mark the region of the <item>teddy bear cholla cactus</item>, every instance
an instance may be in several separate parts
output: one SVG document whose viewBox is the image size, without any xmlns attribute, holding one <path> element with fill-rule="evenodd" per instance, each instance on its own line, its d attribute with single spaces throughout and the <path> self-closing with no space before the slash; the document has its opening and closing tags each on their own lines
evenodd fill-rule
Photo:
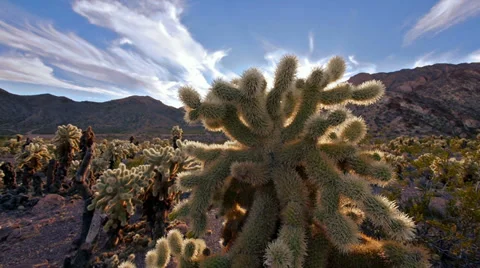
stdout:
<svg viewBox="0 0 480 268">
<path fill-rule="evenodd" d="M 152 187 L 152 194 L 161 199 L 165 197 L 163 191 L 167 189 L 166 195 L 168 195 L 168 190 L 175 190 L 177 187 L 163 187 L 164 183 L 169 180 L 171 174 L 176 174 L 178 171 L 191 170 L 198 167 L 192 157 L 185 155 L 183 141 L 177 140 L 177 144 L 178 148 L 174 150 L 171 146 L 162 148 L 158 151 L 152 148 L 144 150 L 147 165 L 142 165 L 128 170 L 125 165 L 121 162 L 118 169 L 108 169 L 101 175 L 93 189 L 95 192 L 95 196 L 88 210 L 100 209 L 108 215 L 109 219 L 104 228 L 106 230 L 119 227 L 118 224 L 123 226 L 127 223 L 128 216 L 133 215 L 135 204 L 142 204 L 141 195 Z M 155 172 L 161 174 L 161 181 L 156 180 Z"/>
<path fill-rule="evenodd" d="M 117 169 L 107 169 L 104 173 L 97 181 L 97 183 L 92 187 L 95 192 L 93 201 L 88 207 L 89 210 L 100 209 L 107 214 L 108 220 L 103 229 L 107 231 L 111 228 L 116 229 L 127 224 L 128 217 L 134 214 L 135 208 L 135 204 L 141 204 L 141 202 L 138 198 L 138 196 L 143 190 L 146 185 L 144 178 L 143 180 L 144 172 L 147 170 L 148 166 L 141 166 L 128 170 L 122 162 Z"/>
<path fill-rule="evenodd" d="M 421 267 L 425 265 L 422 250 L 404 246 L 401 241 L 412 239 L 414 225 L 410 218 L 399 211 L 394 204 L 385 198 L 371 193 L 370 183 L 385 182 L 391 179 L 392 173 L 389 167 L 367 152 L 362 152 L 356 145 L 365 135 L 366 127 L 362 119 L 354 116 L 345 108 L 346 104 L 368 105 L 379 99 L 384 94 L 384 86 L 378 81 L 370 81 L 357 86 L 347 83 L 330 84 L 341 78 L 345 70 L 345 62 L 339 57 L 332 58 L 325 69 L 315 68 L 307 79 L 296 79 L 297 59 L 293 56 L 286 56 L 278 63 L 272 90 L 266 91 L 266 80 L 257 69 L 248 69 L 241 78 L 230 83 L 220 80 L 215 81 L 203 101 L 194 89 L 187 87 L 180 88 L 180 97 L 185 105 L 187 122 L 202 121 L 206 128 L 213 131 L 222 131 L 232 140 L 222 145 L 207 145 L 196 142 L 186 143 L 187 152 L 203 162 L 203 171 L 179 173 L 180 187 L 193 190 L 191 198 L 177 206 L 171 214 L 171 218 L 188 218 L 190 223 L 189 237 L 199 237 L 204 234 L 207 224 L 206 213 L 213 203 L 218 206 L 225 220 L 223 233 L 229 236 L 229 241 L 224 241 L 226 254 L 209 257 L 199 261 L 202 267 L 261 267 L 263 263 L 271 267 L 338 267 L 347 263 L 368 267 L 381 266 Z M 373 240 L 362 235 L 358 226 L 366 216 L 393 239 L 400 242 Z"/>
<path fill-rule="evenodd" d="M 176 185 L 168 185 L 169 181 L 175 182 L 170 178 L 180 172 L 195 170 L 199 168 L 199 164 L 197 160 L 187 155 L 185 151 L 185 143 L 180 140 L 178 136 L 173 136 L 175 147 L 158 147 L 146 149 L 143 150 L 143 154 L 145 155 L 146 161 L 149 165 L 149 169 L 146 173 L 147 177 L 151 172 L 155 172 L 159 176 L 155 176 L 152 186 L 152 192 L 153 196 L 157 196 L 161 199 L 166 198 L 166 195 L 178 190 L 177 187 L 170 187 Z"/>
<path fill-rule="evenodd" d="M 27 166 L 35 171 L 40 169 L 47 161 L 51 159 L 51 155 L 47 148 L 47 146 L 36 143 L 32 143 L 24 147 L 24 151 L 16 154 L 15 159 L 16 164 L 18 168 L 23 168 L 21 167 Z"/>
<path fill-rule="evenodd" d="M 171 230 L 166 237 L 157 240 L 155 248 L 147 252 L 145 260 L 146 268 L 151 268 L 164 267 L 169 264 L 171 257 L 170 255 L 173 255 L 177 261 L 180 267 L 198 267 L 197 261 L 205 259 L 205 250 L 208 250 L 204 240 L 198 239 L 184 239 L 182 234 L 177 230 Z M 136 268 L 136 265 L 132 261 L 127 261 L 118 266 L 125 268 Z"/>
<path fill-rule="evenodd" d="M 56 147 L 56 148 L 60 163 L 64 165 L 66 169 L 73 159 L 74 153 L 80 150 L 79 149 L 80 138 L 83 132 L 79 128 L 73 125 L 70 124 L 58 126 L 57 130 L 53 139 L 52 142 Z"/>
</svg>

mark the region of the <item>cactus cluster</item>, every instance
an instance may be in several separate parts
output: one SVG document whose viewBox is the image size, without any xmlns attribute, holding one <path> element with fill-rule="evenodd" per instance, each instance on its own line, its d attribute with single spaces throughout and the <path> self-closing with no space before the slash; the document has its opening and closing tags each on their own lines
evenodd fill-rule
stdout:
<svg viewBox="0 0 480 268">
<path fill-rule="evenodd" d="M 128 170 L 122 162 L 117 169 L 107 169 L 104 173 L 97 181 L 93 188 L 95 192 L 94 198 L 88 208 L 89 210 L 100 209 L 108 215 L 108 221 L 104 226 L 104 230 L 107 231 L 111 228 L 115 229 L 127 224 L 128 217 L 134 214 L 136 204 L 141 204 L 141 202 L 138 198 L 138 195 L 144 190 L 145 182 L 143 175 L 146 169 L 146 166 L 142 166 Z"/>
<path fill-rule="evenodd" d="M 149 168 L 145 175 L 146 177 L 150 177 L 151 172 L 154 172 L 159 175 L 154 179 L 153 184 L 152 194 L 160 198 L 164 198 L 165 194 L 170 194 L 174 191 L 178 190 L 177 187 L 165 187 L 165 183 L 170 180 L 173 175 L 182 172 L 195 170 L 199 168 L 199 163 L 193 158 L 187 155 L 185 149 L 185 142 L 183 142 L 176 136 L 174 136 L 176 150 L 172 147 L 156 147 L 142 150 L 146 159 L 146 163 L 149 164 Z M 169 192 L 162 193 L 167 190 Z"/>
<path fill-rule="evenodd" d="M 278 63 L 272 88 L 267 90 L 266 78 L 255 68 L 245 71 L 240 78 L 231 82 L 216 80 L 203 100 L 192 87 L 182 87 L 178 93 L 186 109 L 185 119 L 189 122 L 201 121 L 208 130 L 223 132 L 232 140 L 222 145 L 207 145 L 196 142 L 186 142 L 186 152 L 204 163 L 201 171 L 183 172 L 178 175 L 180 187 L 193 191 L 191 198 L 175 207 L 171 218 L 188 219 L 191 225 L 189 235 L 196 238 L 204 235 L 207 224 L 206 212 L 214 205 L 220 208 L 220 214 L 225 217 L 224 244 L 228 262 L 216 267 L 261 267 L 263 263 L 272 267 L 334 267 L 337 256 L 349 256 L 358 260 L 377 259 L 385 266 L 421 267 L 425 265 L 422 250 L 412 247 L 406 248 L 402 243 L 414 238 L 414 225 L 411 219 L 397 209 L 396 205 L 383 197 L 372 193 L 370 183 L 387 183 L 392 177 L 391 168 L 369 152 L 362 151 L 357 145 L 366 134 L 365 122 L 345 108 L 346 104 L 367 105 L 374 103 L 384 94 L 384 85 L 378 81 L 369 81 L 357 86 L 347 83 L 333 83 L 341 78 L 346 68 L 343 59 L 334 56 L 324 69 L 316 67 L 306 79 L 296 78 L 297 60 L 295 56 L 286 56 Z M 366 217 L 377 227 L 383 229 L 393 242 L 383 243 L 364 238 L 358 226 Z"/>
</svg>

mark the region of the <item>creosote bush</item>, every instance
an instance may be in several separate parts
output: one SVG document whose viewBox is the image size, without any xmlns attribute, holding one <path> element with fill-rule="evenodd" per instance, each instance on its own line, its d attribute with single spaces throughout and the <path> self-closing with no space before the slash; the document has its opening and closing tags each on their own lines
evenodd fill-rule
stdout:
<svg viewBox="0 0 480 268">
<path fill-rule="evenodd" d="M 190 87 L 181 87 L 179 94 L 186 111 L 185 119 L 192 123 L 201 121 L 208 130 L 224 132 L 231 140 L 222 145 L 208 145 L 197 142 L 186 142 L 186 152 L 204 163 L 201 171 L 179 173 L 178 178 L 179 187 L 193 191 L 191 197 L 175 207 L 169 218 L 188 219 L 190 224 L 189 238 L 199 238 L 205 233 L 207 224 L 206 212 L 212 207 L 217 207 L 224 218 L 223 243 L 225 253 L 195 260 L 195 265 L 202 267 L 261 267 L 265 264 L 270 267 L 345 267 L 345 263 L 359 267 L 426 267 L 425 254 L 422 249 L 403 244 L 414 237 L 414 224 L 410 218 L 398 210 L 395 204 L 381 196 L 372 194 L 370 183 L 386 184 L 392 177 L 391 168 L 371 153 L 361 151 L 357 144 L 366 134 L 365 122 L 345 108 L 346 104 L 366 105 L 374 103 L 384 94 L 384 86 L 378 81 L 369 81 L 357 86 L 347 83 L 330 84 L 341 78 L 345 70 L 345 62 L 339 57 L 332 58 L 325 69 L 315 68 L 306 79 L 296 78 L 297 60 L 295 56 L 285 56 L 277 65 L 273 87 L 268 91 L 266 80 L 258 70 L 253 68 L 244 72 L 241 78 L 231 82 L 216 80 L 203 101 L 197 91 Z M 388 235 L 391 240 L 377 241 L 362 234 L 358 226 L 366 217 Z"/>
</svg>

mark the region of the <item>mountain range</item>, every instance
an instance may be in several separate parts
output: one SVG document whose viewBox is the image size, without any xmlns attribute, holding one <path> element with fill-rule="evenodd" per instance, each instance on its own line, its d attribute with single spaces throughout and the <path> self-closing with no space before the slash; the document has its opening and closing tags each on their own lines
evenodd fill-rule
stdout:
<svg viewBox="0 0 480 268">
<path fill-rule="evenodd" d="M 396 72 L 371 74 L 359 73 L 348 80 L 354 85 L 373 79 L 382 81 L 386 87 L 386 95 L 378 102 L 369 106 L 352 106 L 353 113 L 363 117 L 369 127 L 369 134 L 374 137 L 391 138 L 401 135 L 452 135 L 466 137 L 473 137 L 480 132 L 480 63 L 468 64 L 438 64 L 412 69 L 404 69 Z M 91 125 L 96 133 L 137 135 L 142 134 L 151 135 L 169 133 L 172 125 L 180 125 L 186 132 L 203 133 L 203 129 L 200 125 L 189 126 L 183 121 L 184 112 L 183 108 L 176 108 L 165 105 L 160 101 L 147 96 L 133 96 L 101 103 L 85 101 L 77 102 L 68 98 L 46 94 L 27 96 L 15 95 L 0 88 L 0 135 L 27 134 L 54 134 L 58 125 L 71 123 L 81 128 Z"/>
</svg>

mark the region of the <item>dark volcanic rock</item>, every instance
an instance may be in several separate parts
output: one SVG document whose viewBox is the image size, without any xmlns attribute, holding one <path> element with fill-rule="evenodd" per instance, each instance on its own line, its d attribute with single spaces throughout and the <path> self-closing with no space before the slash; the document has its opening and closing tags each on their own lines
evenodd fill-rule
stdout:
<svg viewBox="0 0 480 268">
<path fill-rule="evenodd" d="M 402 70 L 390 73 L 367 74 L 363 73 L 351 77 L 349 81 L 356 85 L 371 79 L 381 80 L 386 85 L 386 96 L 376 104 L 364 107 L 355 106 L 351 108 L 365 119 L 369 127 L 369 133 L 374 136 L 391 138 L 401 135 L 449 135 L 471 137 L 477 134 L 480 127 L 480 63 L 454 65 L 450 64 L 437 64 L 419 68 Z"/>
</svg>

